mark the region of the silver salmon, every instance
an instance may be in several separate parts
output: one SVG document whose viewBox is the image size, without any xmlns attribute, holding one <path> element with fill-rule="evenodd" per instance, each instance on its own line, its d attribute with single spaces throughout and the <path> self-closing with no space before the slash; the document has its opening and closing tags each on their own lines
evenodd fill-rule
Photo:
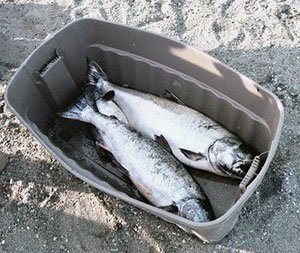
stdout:
<svg viewBox="0 0 300 253">
<path fill-rule="evenodd" d="M 208 222 L 214 217 L 210 203 L 205 193 L 179 161 L 157 143 L 150 138 L 138 132 L 127 124 L 122 122 L 115 117 L 109 117 L 103 114 L 96 112 L 92 105 L 91 99 L 91 95 L 87 91 L 84 95 L 80 96 L 76 103 L 66 108 L 65 110 L 58 113 L 62 117 L 90 123 L 96 127 L 101 135 L 101 141 L 100 146 L 110 152 L 114 157 L 127 172 L 130 179 L 137 188 L 149 202 L 156 206 L 169 211 L 175 211 L 181 216 L 196 222 Z"/>
<path fill-rule="evenodd" d="M 242 179 L 250 167 L 253 157 L 241 139 L 221 126 L 211 119 L 199 112 L 186 106 L 171 101 L 154 95 L 123 87 L 111 83 L 103 70 L 96 62 L 88 59 L 88 76 L 91 81 L 90 84 L 95 85 L 107 100 L 111 99 L 119 106 L 131 126 L 138 131 L 168 147 L 172 154 L 181 162 L 191 167 L 212 172 L 219 175 L 234 178 Z"/>
</svg>

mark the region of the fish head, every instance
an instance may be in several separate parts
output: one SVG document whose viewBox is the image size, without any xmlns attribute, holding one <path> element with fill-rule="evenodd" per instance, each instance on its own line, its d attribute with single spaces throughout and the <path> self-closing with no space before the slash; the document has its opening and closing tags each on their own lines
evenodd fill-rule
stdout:
<svg viewBox="0 0 300 253">
<path fill-rule="evenodd" d="M 226 138 L 217 140 L 209 149 L 209 157 L 211 165 L 222 174 L 234 178 L 242 179 L 246 174 L 250 167 L 253 160 L 253 157 L 244 143 L 239 139 L 234 137 Z"/>
<path fill-rule="evenodd" d="M 207 222 L 211 221 L 212 217 L 212 213 L 210 213 L 207 207 L 207 205 L 204 200 L 203 202 L 201 199 L 192 198 L 181 202 L 178 206 L 178 212 L 179 216 L 186 218 L 195 222 Z"/>
</svg>

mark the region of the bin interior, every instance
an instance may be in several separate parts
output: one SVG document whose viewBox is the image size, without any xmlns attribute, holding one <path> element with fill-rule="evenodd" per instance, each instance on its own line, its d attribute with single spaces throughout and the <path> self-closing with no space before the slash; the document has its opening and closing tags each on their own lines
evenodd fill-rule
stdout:
<svg viewBox="0 0 300 253">
<path fill-rule="evenodd" d="M 87 68 L 86 57 L 90 57 L 100 64 L 112 82 L 119 84 L 128 84 L 130 88 L 154 94 L 160 95 L 167 89 L 173 92 L 187 105 L 207 115 L 243 139 L 257 154 L 269 150 L 278 125 L 279 113 L 275 108 L 276 100 L 252 81 L 205 55 L 193 55 L 193 49 L 186 47 L 179 43 L 162 38 L 158 40 L 156 35 L 151 34 L 156 40 L 146 42 L 148 34 L 140 33 L 136 30 L 129 30 L 126 34 L 118 27 L 104 26 L 92 20 L 87 23 L 83 30 L 82 24 L 72 25 L 61 31 L 38 49 L 21 67 L 11 83 L 7 91 L 7 100 L 10 105 L 29 126 L 36 129 L 48 137 L 51 143 L 61 149 L 66 156 L 75 160 L 86 170 L 103 179 L 118 191 L 122 191 L 134 198 L 145 201 L 116 168 L 108 161 L 99 157 L 90 133 L 90 125 L 83 123 L 62 119 L 56 116 L 55 112 L 74 100 L 80 93 L 86 78 L 85 73 Z M 203 171 L 187 168 L 207 193 L 217 217 L 222 216 L 233 204 L 236 191 L 240 181 L 218 176 Z M 121 180 L 109 180 L 116 176 Z M 102 170 L 104 165 L 109 171 Z"/>
</svg>

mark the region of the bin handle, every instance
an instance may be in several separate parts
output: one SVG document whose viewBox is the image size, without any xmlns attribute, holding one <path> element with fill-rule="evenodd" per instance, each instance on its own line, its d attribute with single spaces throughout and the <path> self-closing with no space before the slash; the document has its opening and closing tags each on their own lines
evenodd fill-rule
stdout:
<svg viewBox="0 0 300 253">
<path fill-rule="evenodd" d="M 246 190 L 248 186 L 252 181 L 255 176 L 257 176 L 257 173 L 256 173 L 262 160 L 264 160 L 267 156 L 269 152 L 267 151 L 265 152 L 264 152 L 259 155 L 255 156 L 249 169 L 245 176 L 239 185 L 235 195 L 234 202 L 234 203 L 243 195 Z"/>
</svg>

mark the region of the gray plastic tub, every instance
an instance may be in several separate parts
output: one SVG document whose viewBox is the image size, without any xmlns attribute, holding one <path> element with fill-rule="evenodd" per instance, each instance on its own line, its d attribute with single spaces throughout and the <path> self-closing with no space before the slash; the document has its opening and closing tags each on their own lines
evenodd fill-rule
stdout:
<svg viewBox="0 0 300 253">
<path fill-rule="evenodd" d="M 253 81 L 208 55 L 174 40 L 152 33 L 116 24 L 93 19 L 81 19 L 66 26 L 36 49 L 23 63 L 8 85 L 5 95 L 6 102 L 11 109 L 30 131 L 60 163 L 74 175 L 100 190 L 117 197 L 180 227 L 187 232 L 193 233 L 205 241 L 217 241 L 222 239 L 233 227 L 243 206 L 263 179 L 276 150 L 283 121 L 283 106 L 277 97 Z M 93 155 L 82 150 L 72 150 L 72 135 L 61 142 L 52 137 L 65 122 L 57 119 L 55 112 L 77 97 L 85 81 L 87 65 L 86 60 L 87 55 L 98 62 L 104 69 L 112 82 L 119 84 L 128 84 L 131 88 L 159 95 L 166 89 L 174 93 L 189 106 L 204 113 L 238 135 L 259 153 L 268 152 L 262 157 L 256 157 L 251 169 L 242 182 L 235 180 L 216 176 L 209 173 L 193 170 L 189 170 L 206 192 L 218 218 L 208 223 L 196 223 L 160 209 L 143 201 L 135 190 L 128 187 L 129 183 L 119 175 L 111 174 L 108 169 L 110 165 L 94 160 Z M 87 127 L 81 124 L 80 129 Z"/>
</svg>

